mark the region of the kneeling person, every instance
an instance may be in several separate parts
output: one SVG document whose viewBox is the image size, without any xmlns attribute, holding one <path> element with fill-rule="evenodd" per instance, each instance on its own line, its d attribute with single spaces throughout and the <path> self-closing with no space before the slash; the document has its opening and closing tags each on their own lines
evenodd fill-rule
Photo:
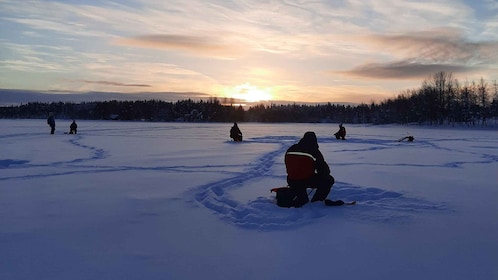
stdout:
<svg viewBox="0 0 498 280">
<path fill-rule="evenodd" d="M 324 201 L 327 205 L 333 202 L 326 199 L 335 181 L 333 176 L 330 175 L 330 169 L 319 149 L 316 136 L 314 132 L 306 132 L 303 137 L 298 143 L 291 146 L 287 151 L 285 155 L 285 162 L 287 174 L 287 182 L 290 188 L 296 189 L 297 194 L 297 198 L 295 202 L 295 207 L 300 207 L 309 202 L 309 200 L 306 188 L 316 188 L 316 191 L 310 202 L 320 201 Z"/>
</svg>

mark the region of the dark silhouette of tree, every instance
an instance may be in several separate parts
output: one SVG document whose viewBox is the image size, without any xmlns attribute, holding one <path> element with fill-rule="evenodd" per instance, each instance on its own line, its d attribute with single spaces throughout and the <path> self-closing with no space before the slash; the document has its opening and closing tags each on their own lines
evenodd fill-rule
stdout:
<svg viewBox="0 0 498 280">
<path fill-rule="evenodd" d="M 496 80 L 491 87 L 482 77 L 478 82 L 465 82 L 462 86 L 451 73 L 437 72 L 422 81 L 420 88 L 402 91 L 397 97 L 385 100 L 379 103 L 361 104 L 355 106 L 329 103 L 308 105 L 295 103 L 285 105 L 269 104 L 271 105 L 258 104 L 247 109 L 233 103 L 233 99 L 224 98 L 223 104 L 215 97 L 204 100 L 195 101 L 191 99 L 168 102 L 157 100 L 119 101 L 114 100 L 99 102 L 65 103 L 61 102 L 45 103 L 35 102 L 13 106 L 0 107 L 0 118 L 46 118 L 50 112 L 54 112 L 57 119 L 123 120 L 147 121 L 218 122 L 303 122 L 366 123 L 381 124 L 394 123 L 405 124 L 412 123 L 437 125 L 462 123 L 470 126 L 487 125 L 489 118 L 495 118 L 495 124 L 498 117 L 498 86 Z"/>
<path fill-rule="evenodd" d="M 482 122 L 482 125 L 486 125 L 487 120 L 489 113 L 490 105 L 490 101 L 488 91 L 488 86 L 486 82 L 485 82 L 483 78 L 481 78 L 476 86 L 476 89 L 478 101 L 478 105 L 479 105 L 481 109 L 479 115 L 480 118 Z"/>
<path fill-rule="evenodd" d="M 495 80 L 493 84 L 493 99 L 490 106 L 490 116 L 494 116 L 495 118 L 495 125 L 498 120 L 498 117 L 497 119 L 498 113 L 498 84 L 496 80 Z"/>
</svg>

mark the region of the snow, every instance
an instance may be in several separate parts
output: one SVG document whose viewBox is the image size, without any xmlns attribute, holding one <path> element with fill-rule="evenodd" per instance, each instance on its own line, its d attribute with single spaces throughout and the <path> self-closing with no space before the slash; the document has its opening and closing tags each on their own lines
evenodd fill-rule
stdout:
<svg viewBox="0 0 498 280">
<path fill-rule="evenodd" d="M 71 121 L 57 120 L 56 135 L 50 135 L 45 120 L 0 120 L 0 279 L 309 279 L 494 279 L 498 279 L 498 134 L 495 130 L 394 126 L 373 126 L 347 125 L 347 141 L 333 139 L 337 124 L 274 124 L 240 123 L 245 142 L 237 143 L 228 140 L 230 124 L 208 123 L 163 123 L 78 121 L 78 135 L 65 135 Z M 308 204 L 299 209 L 277 207 L 270 189 L 285 185 L 284 151 L 292 144 L 298 141 L 306 131 L 316 131 L 321 150 L 330 166 L 336 181 L 329 199 L 359 200 L 356 206 L 327 207 L 320 203 Z M 413 143 L 396 141 L 409 133 L 416 138 Z"/>
</svg>

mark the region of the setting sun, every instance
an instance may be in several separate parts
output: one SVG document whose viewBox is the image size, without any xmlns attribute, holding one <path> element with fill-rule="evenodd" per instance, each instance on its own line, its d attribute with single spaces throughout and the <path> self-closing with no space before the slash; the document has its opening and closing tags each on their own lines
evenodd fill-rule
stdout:
<svg viewBox="0 0 498 280">
<path fill-rule="evenodd" d="M 231 98 L 242 100 L 248 102 L 254 102 L 267 101 L 272 99 L 272 92 L 271 88 L 260 88 L 247 83 L 244 84 L 225 89 L 225 96 Z"/>
</svg>

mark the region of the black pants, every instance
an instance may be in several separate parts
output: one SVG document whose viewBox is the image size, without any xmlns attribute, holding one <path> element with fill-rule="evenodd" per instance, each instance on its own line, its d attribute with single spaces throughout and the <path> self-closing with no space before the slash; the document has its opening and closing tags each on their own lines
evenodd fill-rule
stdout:
<svg viewBox="0 0 498 280">
<path fill-rule="evenodd" d="M 316 191 L 311 200 L 311 202 L 317 201 L 321 201 L 325 200 L 330 192 L 333 185 L 335 181 L 334 177 L 328 174 L 317 174 L 312 177 L 308 179 L 304 180 L 293 180 L 289 179 L 287 180 L 289 187 L 293 188 L 297 191 L 299 204 L 303 205 L 309 201 L 307 192 L 306 188 L 316 188 Z"/>
</svg>

